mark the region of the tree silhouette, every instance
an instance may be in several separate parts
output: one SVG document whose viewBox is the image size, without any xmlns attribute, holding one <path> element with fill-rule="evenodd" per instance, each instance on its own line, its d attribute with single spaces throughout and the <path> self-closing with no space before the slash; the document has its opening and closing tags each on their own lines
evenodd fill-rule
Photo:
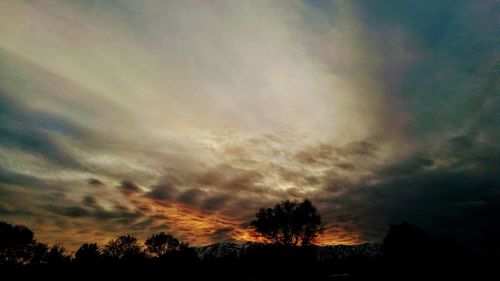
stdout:
<svg viewBox="0 0 500 281">
<path fill-rule="evenodd" d="M 406 222 L 391 225 L 382 244 L 370 244 L 305 247 L 294 247 L 298 245 L 310 245 L 321 230 L 319 215 L 309 199 L 302 202 L 284 201 L 271 208 L 261 209 L 252 223 L 257 233 L 274 244 L 248 242 L 240 245 L 231 243 L 217 243 L 202 247 L 193 247 L 176 239 L 171 235 L 162 232 L 150 235 L 145 242 L 146 252 L 135 237 L 126 234 L 111 240 L 101 249 L 94 243 L 83 244 L 75 253 L 73 260 L 60 244 L 50 247 L 35 240 L 33 232 L 26 227 L 0 222 L 0 279 L 53 279 L 58 276 L 73 276 L 95 278 L 96 272 L 114 279 L 123 279 L 138 276 L 142 278 L 154 278 L 163 274 L 175 280 L 357 280 L 379 279 L 386 280 L 426 279 L 430 276 L 440 279 L 457 279 L 465 277 L 472 280 L 484 280 L 497 273 L 498 257 L 467 248 L 463 245 L 445 237 L 428 237 L 423 230 Z"/>
<path fill-rule="evenodd" d="M 425 247 L 427 247 L 429 240 L 424 230 L 407 222 L 403 222 L 399 224 L 392 224 L 386 236 L 383 241 L 383 250 L 387 257 L 397 259 L 401 261 L 408 258 L 415 259 L 424 254 Z"/>
<path fill-rule="evenodd" d="M 180 261 L 192 263 L 195 263 L 200 260 L 194 248 L 190 246 L 191 245 L 187 242 L 181 242 L 179 245 L 178 251 L 174 252 L 176 253 L 175 255 L 176 259 Z"/>
<path fill-rule="evenodd" d="M 28 263 L 31 259 L 31 250 L 35 244 L 34 235 L 32 231 L 26 227 L 21 225 L 12 225 L 8 223 L 4 222 L 0 222 L 0 264 L 23 264 Z"/>
<path fill-rule="evenodd" d="M 48 264 L 55 265 L 59 265 L 67 263 L 69 263 L 70 259 L 70 255 L 66 254 L 66 250 L 63 246 L 59 245 L 53 245 L 48 251 L 46 255 L 46 260 Z"/>
<path fill-rule="evenodd" d="M 146 239 L 145 244 L 149 253 L 158 257 L 164 256 L 167 253 L 175 251 L 179 249 L 180 244 L 179 240 L 170 234 L 167 234 L 163 232 L 153 234 Z"/>
<path fill-rule="evenodd" d="M 143 253 L 141 247 L 138 242 L 136 237 L 129 235 L 122 235 L 115 239 L 110 241 L 105 245 L 104 250 L 104 254 L 108 257 L 118 260 L 133 259 L 142 257 Z"/>
<path fill-rule="evenodd" d="M 286 200 L 274 206 L 274 208 L 263 208 L 258 211 L 255 218 L 251 223 L 258 235 L 273 243 L 281 245 L 292 246 L 300 245 L 305 246 L 312 243 L 321 231 L 321 220 L 320 216 L 310 200 L 306 199 L 300 203 L 294 201 Z"/>
<path fill-rule="evenodd" d="M 33 264 L 39 264 L 43 262 L 46 262 L 46 259 L 47 253 L 49 249 L 47 245 L 47 244 L 36 242 L 31 246 L 30 252 L 31 254 L 30 263 Z"/>
<path fill-rule="evenodd" d="M 102 254 L 101 250 L 97 245 L 96 243 L 86 243 L 82 245 L 81 245 L 79 249 L 75 252 L 75 262 L 85 264 L 89 264 L 98 262 L 100 259 Z"/>
</svg>

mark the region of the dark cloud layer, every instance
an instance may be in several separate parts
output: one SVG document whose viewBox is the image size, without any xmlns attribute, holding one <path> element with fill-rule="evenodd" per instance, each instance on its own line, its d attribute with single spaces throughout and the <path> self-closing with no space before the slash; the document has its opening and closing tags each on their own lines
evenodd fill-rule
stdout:
<svg viewBox="0 0 500 281">
<path fill-rule="evenodd" d="M 0 84 L 0 115 L 0 144 L 5 147 L 27 151 L 44 158 L 58 165 L 78 168 L 82 168 L 78 160 L 69 155 L 56 141 L 54 133 L 58 133 L 74 137 L 81 137 L 83 134 L 82 129 L 62 118 L 48 113 L 28 111 L 20 103 L 15 101 L 12 97 L 16 93 L 9 93 L 8 90 L 3 90 Z M 0 81 L 8 79 L 2 76 L 5 71 L 0 71 Z"/>
<path fill-rule="evenodd" d="M 363 16 L 364 25 L 381 39 L 395 30 L 403 31 L 418 57 L 405 72 L 404 76 L 387 76 L 393 67 L 388 59 L 381 72 L 382 79 L 392 79 L 399 77 L 398 83 L 390 84 L 390 94 L 402 100 L 412 117 L 405 130 L 410 142 L 417 144 L 418 150 L 396 162 L 386 164 L 374 170 L 374 174 L 347 189 L 345 193 L 328 201 L 332 207 L 325 207 L 332 220 L 355 228 L 364 239 L 378 240 L 386 230 L 386 225 L 393 221 L 408 220 L 420 225 L 437 235 L 448 235 L 476 243 L 498 243 L 499 230 L 494 221 L 499 214 L 498 202 L 500 191 L 499 148 L 497 140 L 500 130 L 494 123 L 499 123 L 500 103 L 498 93 L 500 86 L 498 75 L 499 65 L 498 52 L 500 27 L 498 18 L 495 14 L 499 7 L 497 1 L 382 1 L 356 1 L 356 7 Z M 313 164 L 324 159 L 331 151 L 323 149 L 314 156 L 302 157 Z M 384 43 L 374 36 L 371 42 L 375 45 Z M 332 180 L 330 186 L 343 185 Z M 326 199 L 318 197 L 322 202 Z"/>
<path fill-rule="evenodd" d="M 406 107 L 414 118 L 406 129 L 410 136 L 420 138 L 424 135 L 434 135 L 446 130 L 458 130 L 484 112 L 485 107 L 496 108 L 489 113 L 498 114 L 498 105 L 490 104 L 498 89 L 498 34 L 500 25 L 496 12 L 498 8 L 498 1 L 408 1 L 390 1 L 379 1 L 367 3 L 356 2 L 359 10 L 363 15 L 367 26 L 371 26 L 378 35 L 398 29 L 404 31 L 418 57 L 407 71 L 396 86 L 391 89 L 392 93 L 404 99 Z M 491 124 L 492 119 L 487 122 L 483 119 L 481 125 Z M 386 65 L 389 70 L 392 65 Z"/>
<path fill-rule="evenodd" d="M 230 199 L 230 196 L 228 195 L 218 195 L 220 196 L 215 196 L 205 199 L 202 205 L 202 207 L 204 210 L 211 211 L 218 209 L 219 209 L 225 205 Z"/>
<path fill-rule="evenodd" d="M 160 200 L 169 200 L 173 198 L 176 191 L 170 183 L 166 182 L 153 186 L 152 190 L 149 194 L 151 197 Z"/>
<path fill-rule="evenodd" d="M 230 227 L 225 227 L 227 228 L 221 228 L 217 229 L 212 233 L 210 235 L 213 240 L 222 242 L 231 243 L 238 242 L 233 238 L 232 233 L 234 230 L 234 229 Z"/>
<path fill-rule="evenodd" d="M 129 180 L 125 180 L 123 181 L 122 181 L 119 187 L 122 191 L 123 192 L 127 194 L 141 192 L 141 190 L 138 185 L 134 182 Z"/>
<path fill-rule="evenodd" d="M 384 168 L 378 173 L 382 176 L 390 177 L 391 176 L 398 176 L 408 174 L 412 174 L 423 168 L 431 166 L 434 162 L 430 159 L 418 157 L 412 157 L 401 162 Z"/>
<path fill-rule="evenodd" d="M 87 181 L 89 185 L 99 187 L 104 186 L 104 183 L 101 181 L 97 179 L 92 178 Z"/>
<path fill-rule="evenodd" d="M 331 199 L 319 198 L 319 202 L 324 201 L 339 207 L 327 211 L 327 215 L 334 222 L 352 227 L 366 239 L 377 241 L 383 236 L 389 223 L 407 220 L 423 227 L 433 235 L 452 237 L 475 245 L 480 244 L 498 243 L 498 237 L 500 230 L 495 221 L 500 214 L 500 158 L 491 159 L 488 155 L 496 155 L 500 150 L 500 146 L 496 145 L 464 142 L 464 137 L 454 137 L 443 144 L 436 154 L 436 162 L 447 161 L 446 166 L 430 168 L 434 161 L 416 155 L 401 162 L 382 169 L 371 181 L 352 187 L 340 196 Z"/>
<path fill-rule="evenodd" d="M 190 205 L 198 203 L 201 198 L 204 194 L 202 190 L 194 188 L 184 191 L 178 195 L 177 200 L 178 201 L 182 203 Z"/>
</svg>

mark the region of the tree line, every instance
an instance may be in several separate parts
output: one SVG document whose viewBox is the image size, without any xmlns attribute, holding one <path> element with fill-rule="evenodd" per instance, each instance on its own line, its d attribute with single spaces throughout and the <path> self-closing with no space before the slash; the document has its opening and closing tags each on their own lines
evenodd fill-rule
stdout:
<svg viewBox="0 0 500 281">
<path fill-rule="evenodd" d="M 77 273 L 85 277 L 95 271 L 106 272 L 112 277 L 121 276 L 166 274 L 175 280 L 184 279 L 252 280 L 361 280 L 374 277 L 401 279 L 423 278 L 427 275 L 446 277 L 472 275 L 476 277 L 494 267 L 499 258 L 475 253 L 460 243 L 449 239 L 430 238 L 423 229 L 406 222 L 391 225 L 381 244 L 373 245 L 320 247 L 313 244 L 322 232 L 321 217 L 311 201 L 306 199 L 301 202 L 287 200 L 268 208 L 261 208 L 250 223 L 261 243 L 248 243 L 244 246 L 217 244 L 218 254 L 203 259 L 199 254 L 200 249 L 192 246 L 168 233 L 162 232 L 152 234 L 141 243 L 136 237 L 129 235 L 118 236 L 101 247 L 95 243 L 84 243 L 72 255 L 61 245 L 49 246 L 36 240 L 33 231 L 24 226 L 0 222 L 0 277 L 9 274 L 20 276 L 32 275 L 63 276 Z"/>
<path fill-rule="evenodd" d="M 137 238 L 131 235 L 123 235 L 111 240 L 101 248 L 95 243 L 85 243 L 71 256 L 62 245 L 54 245 L 50 247 L 35 240 L 33 231 L 23 225 L 12 225 L 6 222 L 0 222 L 0 264 L 34 264 L 39 263 L 60 264 L 72 262 L 81 263 L 101 262 L 107 260 L 137 260 L 151 258 L 163 258 L 167 255 L 195 259 L 196 255 L 194 248 L 186 242 L 181 241 L 169 233 L 161 232 L 150 235 L 144 242 L 144 248 L 140 243 Z M 277 204 L 272 208 L 261 208 L 251 223 L 255 230 L 255 236 L 275 245 L 288 246 L 304 246 L 311 245 L 321 230 L 321 218 L 310 200 L 299 202 L 287 200 Z"/>
</svg>

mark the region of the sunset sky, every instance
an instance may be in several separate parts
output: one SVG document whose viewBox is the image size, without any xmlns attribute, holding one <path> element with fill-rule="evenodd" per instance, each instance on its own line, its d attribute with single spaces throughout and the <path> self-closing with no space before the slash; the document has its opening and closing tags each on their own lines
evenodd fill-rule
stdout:
<svg viewBox="0 0 500 281">
<path fill-rule="evenodd" d="M 120 234 L 132 234 L 142 239 L 152 232 L 166 231 L 197 246 L 222 241 L 243 242 L 250 239 L 248 223 L 259 208 L 271 206 L 283 200 L 310 198 L 322 214 L 325 230 L 318 242 L 324 244 L 380 242 L 390 223 L 407 220 L 437 235 L 450 235 L 464 240 L 487 242 L 500 236 L 497 220 L 500 214 L 500 3 L 494 0 L 308 1 L 31 1 L 1 0 L 0 5 L 0 220 L 31 227 L 40 241 L 73 249 L 88 241 L 103 244 Z"/>
</svg>

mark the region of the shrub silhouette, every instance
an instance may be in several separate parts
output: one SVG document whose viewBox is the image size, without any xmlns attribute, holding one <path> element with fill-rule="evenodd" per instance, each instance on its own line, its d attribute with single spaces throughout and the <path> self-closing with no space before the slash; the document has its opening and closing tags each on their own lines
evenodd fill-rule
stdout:
<svg viewBox="0 0 500 281">
<path fill-rule="evenodd" d="M 256 214 L 256 218 L 251 223 L 257 233 L 257 236 L 262 237 L 268 241 L 275 244 L 289 246 L 295 246 L 300 245 L 305 246 L 310 245 L 321 231 L 321 218 L 316 209 L 310 200 L 306 199 L 300 203 L 294 201 L 286 200 L 274 206 L 274 208 L 261 208 Z"/>
</svg>

